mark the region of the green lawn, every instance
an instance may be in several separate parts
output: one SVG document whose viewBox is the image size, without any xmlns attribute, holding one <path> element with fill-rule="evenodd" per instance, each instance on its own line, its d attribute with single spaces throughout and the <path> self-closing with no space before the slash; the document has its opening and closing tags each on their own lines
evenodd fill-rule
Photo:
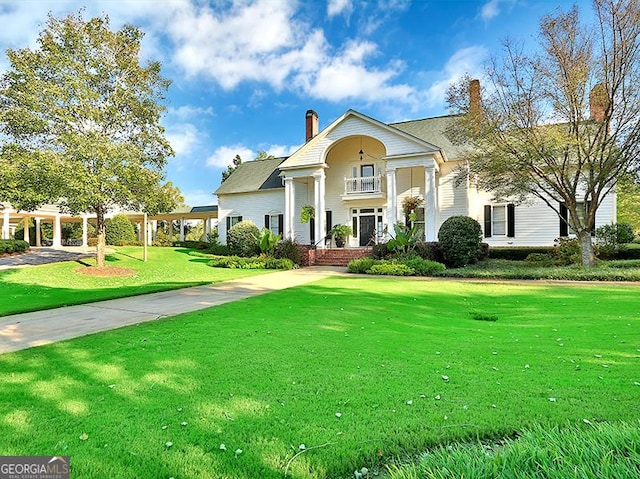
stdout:
<svg viewBox="0 0 640 479">
<path fill-rule="evenodd" d="M 363 466 L 374 472 L 440 444 L 512 437 L 524 428 L 570 425 L 578 428 L 603 422 L 637 421 L 640 414 L 640 287 L 632 285 L 501 284 L 384 278 L 340 277 L 175 317 L 0 356 L 0 455 L 44 454 L 71 456 L 74 478 L 283 478 L 347 478 Z"/>
<path fill-rule="evenodd" d="M 142 294 L 217 282 L 259 274 L 265 272 L 256 270 L 236 270 L 213 268 L 207 266 L 208 259 L 188 255 L 190 250 L 183 248 L 148 248 L 148 262 L 142 262 L 143 254 L 141 247 L 117 247 L 115 253 L 107 256 L 107 264 L 135 269 L 138 273 L 131 277 L 101 278 L 77 274 L 73 271 L 84 266 L 79 262 L 66 262 L 0 271 L 0 286 L 2 290 L 0 297 L 0 316 L 18 313 Z M 88 264 L 96 264 L 93 260 L 82 260 Z"/>
</svg>

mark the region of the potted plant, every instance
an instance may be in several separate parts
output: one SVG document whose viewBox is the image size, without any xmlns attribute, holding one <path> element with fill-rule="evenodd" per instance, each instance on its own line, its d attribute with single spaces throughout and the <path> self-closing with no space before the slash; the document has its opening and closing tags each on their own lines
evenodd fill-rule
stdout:
<svg viewBox="0 0 640 479">
<path fill-rule="evenodd" d="M 315 218 L 315 210 L 313 206 L 309 205 L 303 205 L 300 214 L 300 222 L 304 224 L 304 223 L 308 223 L 310 220 Z"/>
<path fill-rule="evenodd" d="M 350 226 L 346 225 L 337 224 L 332 228 L 330 232 L 334 239 L 337 247 L 344 247 L 345 241 L 348 236 L 352 234 L 352 230 Z"/>
</svg>

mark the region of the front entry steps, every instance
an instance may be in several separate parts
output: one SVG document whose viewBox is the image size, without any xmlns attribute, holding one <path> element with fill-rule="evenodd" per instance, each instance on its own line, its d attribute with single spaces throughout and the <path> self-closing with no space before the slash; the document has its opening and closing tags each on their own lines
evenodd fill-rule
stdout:
<svg viewBox="0 0 640 479">
<path fill-rule="evenodd" d="M 321 249 L 316 249 L 315 265 L 324 266 L 347 266 L 348 262 L 353 259 L 361 258 L 371 253 L 371 248 L 365 247 L 361 247 L 359 248 L 343 248 Z"/>
</svg>

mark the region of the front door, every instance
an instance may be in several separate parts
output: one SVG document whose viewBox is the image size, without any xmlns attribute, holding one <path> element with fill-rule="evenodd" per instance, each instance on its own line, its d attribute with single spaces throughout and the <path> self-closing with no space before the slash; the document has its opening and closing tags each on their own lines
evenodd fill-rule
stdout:
<svg viewBox="0 0 640 479">
<path fill-rule="evenodd" d="M 359 216 L 359 246 L 367 246 L 373 243 L 373 238 L 376 231 L 376 219 L 375 215 L 369 215 L 365 216 Z"/>
</svg>

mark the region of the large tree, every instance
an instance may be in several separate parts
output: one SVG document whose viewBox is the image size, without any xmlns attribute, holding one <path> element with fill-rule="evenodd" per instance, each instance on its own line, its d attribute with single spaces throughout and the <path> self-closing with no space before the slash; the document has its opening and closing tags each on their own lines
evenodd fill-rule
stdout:
<svg viewBox="0 0 640 479">
<path fill-rule="evenodd" d="M 522 202 L 537 196 L 562 217 L 566 207 L 569 225 L 581 243 L 583 265 L 592 265 L 594 260 L 591 236 L 597 210 L 603 200 L 615 187 L 617 178 L 623 173 L 637 171 L 640 165 L 640 0 L 594 0 L 594 23 L 586 25 L 580 20 L 578 7 L 541 18 L 537 49 L 530 53 L 521 45 L 506 41 L 502 55 L 487 63 L 482 89 L 469 89 L 466 81 L 454 85 L 449 89 L 448 100 L 453 110 L 461 113 L 450 132 L 451 137 L 468 144 L 468 171 L 480 189 L 493 192 L 496 196 Z"/>
<path fill-rule="evenodd" d="M 160 123 L 166 91 L 170 82 L 161 76 L 159 62 L 140 63 L 140 41 L 143 34 L 137 27 L 127 26 L 112 32 L 107 16 L 85 21 L 79 13 L 60 19 L 50 16 L 39 36 L 37 47 L 6 51 L 11 66 L 0 81 L 0 131 L 5 135 L 0 156 L 0 197 L 19 209 L 32 210 L 44 203 L 53 202 L 72 214 L 93 213 L 97 216 L 98 266 L 104 266 L 105 214 L 117 207 L 148 210 L 171 209 L 175 195 L 171 185 L 163 185 L 166 158 L 173 154 Z"/>
</svg>

